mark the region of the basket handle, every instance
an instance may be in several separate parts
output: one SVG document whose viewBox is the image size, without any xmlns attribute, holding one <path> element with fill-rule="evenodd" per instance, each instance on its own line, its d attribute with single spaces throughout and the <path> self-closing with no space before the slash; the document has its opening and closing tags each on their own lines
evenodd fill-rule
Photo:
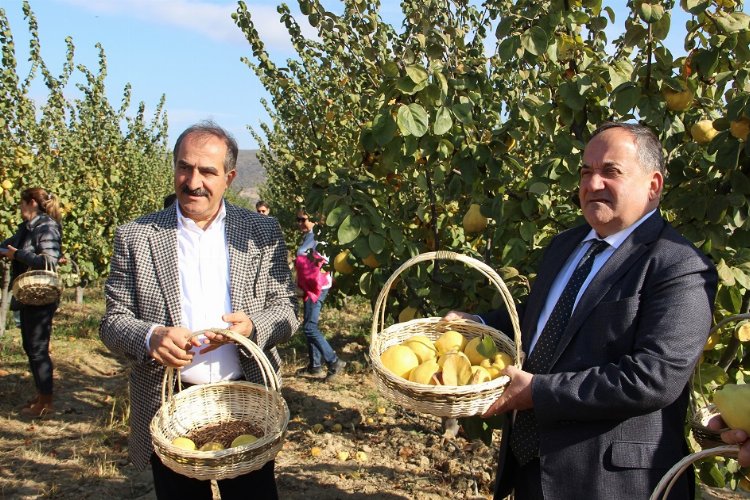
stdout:
<svg viewBox="0 0 750 500">
<path fill-rule="evenodd" d="M 213 328 L 195 332 L 189 337 L 191 338 L 202 334 L 207 331 L 222 334 L 246 349 L 255 359 L 258 363 L 263 380 L 263 384 L 268 390 L 280 392 L 281 384 L 279 377 L 265 354 L 255 343 L 248 338 L 231 330 L 218 328 Z M 180 370 L 172 367 L 166 367 L 162 387 L 162 406 L 167 400 L 171 400 L 174 394 L 175 380 L 175 376 L 177 379 L 177 383 L 181 386 Z"/>
<path fill-rule="evenodd" d="M 436 251 L 420 254 L 409 259 L 397 269 L 386 282 L 377 299 L 374 310 L 371 334 L 371 340 L 376 339 L 379 332 L 383 330 L 385 322 L 386 298 L 393 284 L 399 275 L 408 268 L 420 262 L 438 260 L 451 260 L 461 262 L 477 270 L 488 279 L 498 290 L 509 313 L 513 329 L 516 352 L 515 363 L 520 368 L 522 359 L 521 346 L 521 335 L 519 318 L 511 295 L 506 285 L 497 273 L 488 265 L 472 257 L 449 251 Z"/>
<path fill-rule="evenodd" d="M 651 495 L 649 500 L 653 500 L 666 499 L 675 483 L 690 465 L 697 461 L 710 456 L 722 455 L 732 457 L 737 457 L 739 452 L 739 445 L 726 445 L 704 450 L 688 455 L 678 462 L 664 475 Z"/>
</svg>

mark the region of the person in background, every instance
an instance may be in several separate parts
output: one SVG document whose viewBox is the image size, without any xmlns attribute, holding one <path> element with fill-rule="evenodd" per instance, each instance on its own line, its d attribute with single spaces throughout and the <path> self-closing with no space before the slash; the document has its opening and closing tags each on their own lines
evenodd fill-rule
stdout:
<svg viewBox="0 0 750 500">
<path fill-rule="evenodd" d="M 264 215 L 270 215 L 270 207 L 268 203 L 262 200 L 261 200 L 256 203 L 256 209 L 257 213 Z"/>
<path fill-rule="evenodd" d="M 14 279 L 30 269 L 42 270 L 56 267 L 61 256 L 61 246 L 62 234 L 61 221 L 62 217 L 58 197 L 39 187 L 22 190 L 20 198 L 20 209 L 23 222 L 17 229 L 14 235 L 0 243 L 0 254 L 11 261 L 11 278 Z M 22 415 L 33 417 L 41 417 L 53 411 L 53 366 L 49 351 L 53 317 L 59 305 L 59 301 L 46 305 L 35 306 L 22 304 L 14 296 L 11 303 L 11 309 L 20 313 L 20 325 L 24 351 L 27 355 L 36 390 L 36 396 L 28 401 L 20 410 Z"/>
<path fill-rule="evenodd" d="M 211 500 L 211 482 L 186 477 L 166 467 L 154 452 L 149 426 L 161 403 L 161 390 L 166 366 L 180 369 L 182 383 L 192 385 L 231 380 L 246 380 L 263 385 L 263 376 L 257 362 L 220 334 L 203 330 L 211 328 L 227 328 L 250 339 L 262 349 L 277 373 L 282 363 L 275 346 L 289 338 L 297 327 L 295 291 L 287 261 L 287 251 L 278 221 L 225 202 L 224 195 L 236 175 L 237 145 L 233 137 L 213 122 L 203 122 L 185 129 L 174 145 L 174 187 L 177 205 L 142 217 L 117 229 L 109 277 L 105 283 L 106 312 L 100 327 L 100 337 L 107 347 L 129 359 L 131 408 L 129 446 L 130 459 L 139 471 L 151 464 L 156 495 L 158 499 L 185 498 Z M 278 499 L 273 459 L 259 470 L 230 479 L 218 480 L 222 500 L 245 499 L 251 491 L 253 498 Z"/>
<path fill-rule="evenodd" d="M 665 176 L 663 149 L 657 137 L 644 125 L 608 122 L 596 130 L 584 150 L 580 172 L 579 201 L 586 224 L 567 230 L 550 241 L 527 299 L 518 308 L 525 359 L 522 370 L 510 365 L 504 372 L 512 379 L 500 397 L 489 407 L 484 416 L 516 411 L 515 420 L 506 419 L 498 465 L 495 498 L 501 498 L 514 490 L 516 499 L 621 499 L 648 498 L 666 471 L 690 452 L 683 434 L 689 395 L 689 380 L 708 337 L 718 277 L 715 266 L 663 218 L 658 209 Z M 478 316 L 455 311 L 445 315 L 446 320 L 461 318 L 482 321 L 502 331 L 512 332 L 509 315 L 505 309 Z M 684 474 L 673 488 L 671 498 L 693 498 L 694 478 Z"/>
<path fill-rule="evenodd" d="M 304 313 L 302 327 L 308 346 L 308 365 L 297 371 L 297 375 L 303 375 L 314 378 L 331 378 L 343 372 L 346 362 L 340 359 L 318 328 L 319 318 L 323 304 L 332 285 L 332 279 L 330 273 L 322 271 L 322 266 L 328 263 L 328 258 L 317 251 L 318 243 L 315 238 L 314 232 L 315 224 L 304 210 L 299 209 L 296 216 L 297 225 L 303 236 L 302 241 L 296 253 L 295 264 L 298 286 L 303 292 Z M 327 367 L 327 375 L 323 368 L 324 362 Z"/>
</svg>

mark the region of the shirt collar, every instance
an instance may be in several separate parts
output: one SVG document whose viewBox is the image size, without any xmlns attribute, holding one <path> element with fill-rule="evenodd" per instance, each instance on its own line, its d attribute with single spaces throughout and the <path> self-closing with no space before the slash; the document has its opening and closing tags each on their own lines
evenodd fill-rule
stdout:
<svg viewBox="0 0 750 500">
<path fill-rule="evenodd" d="M 647 219 L 658 210 L 655 208 L 637 221 L 628 227 L 603 239 L 605 241 L 612 247 L 616 249 Z M 595 230 L 592 228 L 585 237 L 582 243 L 589 242 L 587 241 L 602 239 L 598 237 Z"/>
<path fill-rule="evenodd" d="M 176 210 L 177 214 L 178 230 L 187 229 L 206 231 L 223 223 L 223 222 L 226 217 L 226 209 L 225 202 L 223 199 L 222 201 L 219 212 L 211 223 L 204 228 L 200 228 L 193 220 L 183 215 L 178 202 L 175 202 Z"/>
</svg>

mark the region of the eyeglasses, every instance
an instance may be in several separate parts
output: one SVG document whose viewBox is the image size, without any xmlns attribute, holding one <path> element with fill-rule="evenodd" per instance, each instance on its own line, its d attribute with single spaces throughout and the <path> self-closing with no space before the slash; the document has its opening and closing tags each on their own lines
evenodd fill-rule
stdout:
<svg viewBox="0 0 750 500">
<path fill-rule="evenodd" d="M 306 217 L 297 217 L 296 220 L 299 224 L 301 222 L 305 222 L 309 219 Z"/>
</svg>

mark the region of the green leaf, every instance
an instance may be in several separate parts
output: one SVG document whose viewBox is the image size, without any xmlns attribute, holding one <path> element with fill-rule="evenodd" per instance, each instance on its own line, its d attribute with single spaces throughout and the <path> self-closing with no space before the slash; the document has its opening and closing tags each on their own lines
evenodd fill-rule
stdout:
<svg viewBox="0 0 750 500">
<path fill-rule="evenodd" d="M 477 346 L 477 352 L 486 358 L 493 359 L 498 352 L 497 346 L 490 335 L 483 334 L 480 342 Z"/>
<path fill-rule="evenodd" d="M 409 77 L 414 83 L 418 85 L 427 81 L 428 73 L 420 65 L 414 64 L 413 65 L 409 65 L 405 67 L 406 72 Z"/>
<path fill-rule="evenodd" d="M 549 40 L 545 31 L 540 26 L 534 26 L 521 35 L 521 45 L 526 51 L 536 56 L 538 56 L 545 53 L 548 47 Z"/>
<path fill-rule="evenodd" d="M 385 248 L 385 238 L 381 235 L 377 233 L 371 232 L 368 238 L 368 242 L 371 249 L 375 254 L 380 254 Z"/>
<path fill-rule="evenodd" d="M 464 124 L 469 125 L 473 123 L 472 112 L 472 107 L 471 103 L 460 103 L 452 105 L 451 109 L 453 114 L 460 122 Z"/>
<path fill-rule="evenodd" d="M 397 125 L 390 113 L 386 110 L 383 110 L 374 118 L 372 128 L 372 135 L 378 145 L 383 146 L 391 141 L 396 136 Z"/>
<path fill-rule="evenodd" d="M 397 114 L 397 121 L 399 129 L 404 136 L 412 135 L 416 137 L 421 137 L 427 132 L 429 119 L 428 115 L 424 108 L 419 104 L 415 103 L 408 104 L 410 105 L 400 107 Z"/>
<path fill-rule="evenodd" d="M 653 23 L 659 21 L 664 14 L 664 7 L 657 3 L 651 4 L 644 0 L 640 5 L 638 9 L 638 13 L 640 18 L 646 23 Z"/>
<path fill-rule="evenodd" d="M 339 244 L 344 245 L 354 241 L 359 235 L 361 231 L 359 220 L 355 217 L 348 215 L 343 221 L 339 227 L 337 233 Z"/>
<path fill-rule="evenodd" d="M 540 195 L 544 194 L 549 190 L 549 186 L 545 183 L 541 182 L 534 182 L 529 188 L 529 192 L 534 193 L 532 194 Z"/>
<path fill-rule="evenodd" d="M 585 98 L 580 93 L 576 84 L 571 82 L 566 82 L 560 86 L 559 93 L 563 104 L 571 109 L 575 111 L 579 111 L 583 109 L 585 104 Z"/>
<path fill-rule="evenodd" d="M 437 109 L 436 115 L 435 122 L 433 126 L 433 131 L 435 135 L 442 135 L 448 132 L 451 128 L 453 124 L 449 108 L 442 106 Z"/>
<path fill-rule="evenodd" d="M 335 227 L 339 225 L 345 218 L 351 214 L 351 212 L 348 205 L 344 204 L 338 206 L 329 212 L 326 218 L 325 224 L 330 227 Z"/>
</svg>

